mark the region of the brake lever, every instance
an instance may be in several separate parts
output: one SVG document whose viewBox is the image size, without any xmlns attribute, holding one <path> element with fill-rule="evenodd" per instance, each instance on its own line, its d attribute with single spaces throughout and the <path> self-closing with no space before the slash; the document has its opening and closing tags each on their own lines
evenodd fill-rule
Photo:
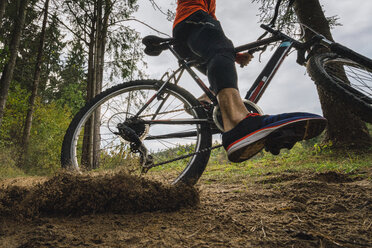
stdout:
<svg viewBox="0 0 372 248">
<path fill-rule="evenodd" d="M 267 47 L 268 46 L 264 46 L 260 47 L 248 50 L 248 53 L 252 55 L 252 57 L 254 53 L 259 52 L 260 52 L 259 57 L 259 62 L 261 62 L 261 55 L 266 51 Z M 242 65 L 241 67 L 243 67 Z"/>
</svg>

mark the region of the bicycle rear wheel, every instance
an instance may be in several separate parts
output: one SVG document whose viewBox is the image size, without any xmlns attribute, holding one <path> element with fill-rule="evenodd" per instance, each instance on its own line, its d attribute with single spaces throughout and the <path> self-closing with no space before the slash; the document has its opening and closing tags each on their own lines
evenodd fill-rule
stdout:
<svg viewBox="0 0 372 248">
<path fill-rule="evenodd" d="M 154 97 L 164 82 L 155 80 L 141 80 L 122 84 L 109 89 L 98 95 L 78 112 L 72 121 L 65 135 L 62 148 L 61 159 L 62 167 L 77 170 L 88 168 L 124 168 L 131 173 L 139 174 L 143 168 L 140 166 L 141 159 L 138 153 L 132 149 L 132 143 L 118 130 L 118 125 L 123 124 L 132 129 L 147 149 L 152 158 L 151 167 L 145 176 L 166 183 L 175 184 L 179 182 L 184 182 L 190 184 L 195 184 L 203 172 L 210 156 L 211 138 L 211 132 L 204 109 L 199 107 L 198 101 L 187 91 L 173 84 L 168 84 L 159 96 Z M 151 102 L 143 112 L 136 116 L 138 112 L 145 104 Z M 189 113 L 185 112 L 185 108 L 189 109 Z"/>
<path fill-rule="evenodd" d="M 337 97 L 342 101 L 347 103 L 357 116 L 358 116 L 363 120 L 372 124 L 372 69 L 369 63 L 358 62 L 343 55 L 332 53 L 327 53 L 325 54 L 321 54 L 311 57 L 308 63 L 308 72 L 315 82 L 323 88 Z"/>
</svg>

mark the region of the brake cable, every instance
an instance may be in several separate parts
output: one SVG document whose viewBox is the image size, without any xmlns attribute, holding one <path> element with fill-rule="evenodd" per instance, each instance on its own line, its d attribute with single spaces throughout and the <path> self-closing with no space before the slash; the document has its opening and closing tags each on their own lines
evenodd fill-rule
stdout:
<svg viewBox="0 0 372 248">
<path fill-rule="evenodd" d="M 273 18 L 271 20 L 268 25 L 269 26 L 272 28 L 276 27 L 275 26 L 275 24 L 279 15 L 279 9 L 281 4 L 283 0 L 278 0 L 275 7 L 274 14 Z M 261 51 L 260 55 L 259 56 L 259 61 L 261 61 L 261 56 L 266 50 L 268 46 L 269 45 L 266 45 L 261 48 L 255 50 L 257 51 L 252 51 L 252 53 L 249 51 L 252 55 L 253 52 Z M 269 32 L 267 31 L 265 31 L 257 40 L 257 41 L 261 40 L 265 37 L 266 37 Z M 295 0 L 289 0 L 289 1 L 286 13 L 287 12 L 288 13 L 290 8 L 293 4 Z"/>
</svg>

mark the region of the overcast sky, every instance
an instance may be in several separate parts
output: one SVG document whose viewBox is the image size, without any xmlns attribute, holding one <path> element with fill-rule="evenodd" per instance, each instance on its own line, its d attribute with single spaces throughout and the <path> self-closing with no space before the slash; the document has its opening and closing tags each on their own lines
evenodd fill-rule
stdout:
<svg viewBox="0 0 372 248">
<path fill-rule="evenodd" d="M 320 105 L 314 84 L 307 75 L 305 68 L 295 64 L 296 54 L 292 53 L 285 61 L 259 103 L 265 113 L 270 114 L 293 111 L 305 111 L 321 114 Z M 327 16 L 338 15 L 343 26 L 337 27 L 331 31 L 336 41 L 371 58 L 372 58 L 372 19 L 371 15 L 372 9 L 372 1 L 368 0 L 320 0 Z M 221 23 L 226 34 L 237 46 L 254 41 L 263 31 L 259 27 L 258 4 L 254 4 L 249 0 L 217 0 L 217 10 L 216 15 Z M 153 8 L 148 0 L 139 0 L 140 9 L 135 15 L 138 19 L 147 23 L 165 33 L 171 35 L 172 23 L 166 20 L 165 16 Z M 239 86 L 242 97 L 260 72 L 271 54 L 267 51 L 259 63 L 257 54 L 249 66 L 243 69 L 237 68 L 239 79 Z M 174 69 L 178 66 L 176 61 L 168 51 L 157 57 L 146 56 L 145 60 L 148 64 L 147 73 L 150 78 L 159 79 L 165 70 Z M 198 96 L 201 92 L 188 77 L 180 85 Z M 159 35 L 143 25 L 132 22 L 131 26 L 141 32 L 142 37 L 152 34 Z M 172 7 L 173 0 L 158 0 L 159 6 L 165 10 Z M 203 81 L 207 82 L 206 77 L 202 76 Z"/>
</svg>

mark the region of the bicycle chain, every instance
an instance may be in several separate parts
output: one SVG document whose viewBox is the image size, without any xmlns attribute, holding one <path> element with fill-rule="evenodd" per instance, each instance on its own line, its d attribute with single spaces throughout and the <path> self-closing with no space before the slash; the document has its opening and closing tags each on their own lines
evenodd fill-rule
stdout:
<svg viewBox="0 0 372 248">
<path fill-rule="evenodd" d="M 195 109 L 199 108 L 203 108 L 208 112 L 207 108 L 206 110 L 205 108 L 205 104 L 204 106 L 202 105 L 196 105 L 198 106 L 194 106 L 181 109 L 175 110 L 159 113 L 157 114 L 163 114 L 161 115 L 168 114 L 177 112 L 181 112 L 183 111 Z M 153 114 L 149 114 L 147 115 L 142 115 L 138 117 L 140 118 L 149 117 L 153 116 Z M 208 104 L 211 105 L 213 104 Z"/>
<path fill-rule="evenodd" d="M 182 156 L 171 160 L 166 161 L 156 164 L 144 167 L 144 168 L 148 170 L 155 167 L 169 163 L 184 159 L 198 154 L 210 151 L 214 149 L 216 149 L 222 147 L 222 144 L 219 145 L 215 146 L 214 146 L 207 148 L 205 148 L 197 152 L 191 153 L 187 155 Z"/>
</svg>

